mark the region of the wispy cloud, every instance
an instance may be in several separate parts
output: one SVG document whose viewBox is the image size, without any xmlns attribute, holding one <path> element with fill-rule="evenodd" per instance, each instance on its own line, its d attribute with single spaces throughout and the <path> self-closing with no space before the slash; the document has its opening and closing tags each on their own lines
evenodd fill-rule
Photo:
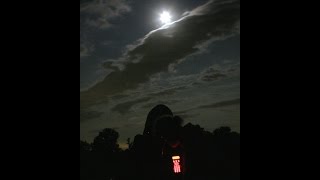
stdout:
<svg viewBox="0 0 320 180">
<path fill-rule="evenodd" d="M 199 105 L 195 107 L 189 109 L 178 111 L 173 112 L 178 115 L 183 115 L 181 116 L 188 114 L 192 111 L 199 109 L 217 108 L 219 108 L 235 105 L 240 104 L 240 98 L 237 99 L 227 100 L 219 102 L 216 102 L 211 104 Z"/>
<path fill-rule="evenodd" d="M 111 111 L 121 113 L 119 114 L 124 114 L 129 112 L 132 106 L 133 106 L 140 103 L 149 101 L 150 100 L 152 99 L 149 97 L 145 97 L 143 98 L 138 99 L 130 101 L 129 101 L 122 103 L 118 104 L 111 109 Z"/>
<path fill-rule="evenodd" d="M 120 57 L 109 60 L 104 65 L 109 74 L 93 86 L 80 92 L 80 125 L 84 131 L 81 136 L 93 136 L 87 129 L 98 129 L 102 127 L 116 127 L 121 136 L 123 143 L 127 137 L 132 137 L 143 129 L 147 113 L 158 104 L 167 104 L 173 111 L 179 110 L 174 113 L 179 115 L 191 122 L 199 123 L 206 118 L 208 122 L 213 116 L 216 121 L 214 126 L 228 120 L 238 126 L 238 105 L 240 101 L 238 94 L 238 77 L 232 79 L 233 75 L 239 76 L 240 67 L 238 59 L 231 59 L 237 56 L 238 51 L 233 51 L 236 56 L 225 56 L 229 51 L 229 46 L 236 50 L 239 38 L 232 42 L 226 41 L 239 36 L 240 6 L 238 0 L 227 1 L 223 0 L 216 0 L 208 3 L 190 12 L 183 18 L 169 25 L 151 32 L 136 42 L 128 46 Z M 211 50 L 219 51 L 222 49 L 214 49 L 216 44 L 228 52 L 216 56 Z M 181 70 L 185 66 L 195 67 L 196 71 L 189 72 L 190 67 Z M 87 23 L 86 27 L 104 29 Z M 226 64 L 220 67 L 216 65 L 225 60 Z M 83 54 L 90 54 L 90 52 L 83 47 Z M 225 116 L 226 112 L 221 110 L 230 110 L 230 116 Z M 217 62 L 215 57 L 224 57 Z M 113 23 L 111 18 L 107 23 Z M 200 65 L 199 61 L 205 62 Z M 90 8 L 84 11 L 91 11 Z"/>
<path fill-rule="evenodd" d="M 131 9 L 126 0 L 80 0 L 80 26 L 85 25 L 97 28 L 103 29 L 108 28 L 112 26 L 111 20 L 124 14 L 131 11 Z"/>
<path fill-rule="evenodd" d="M 196 46 L 213 38 L 235 33 L 234 28 L 240 20 L 240 10 L 239 1 L 217 1 L 219 0 L 208 3 L 201 8 L 207 11 L 201 14 L 199 9 L 196 10 L 197 14 L 193 13 L 179 21 L 166 28 L 160 29 L 149 34 L 136 46 L 133 47 L 128 51 L 119 59 L 126 59 L 123 65 L 125 68 L 121 70 L 116 70 L 108 75 L 104 80 L 85 92 L 81 92 L 80 99 L 81 103 L 85 104 L 85 103 L 98 101 L 102 97 L 104 97 L 130 89 L 135 89 L 142 83 L 147 82 L 151 76 L 160 72 L 167 72 L 170 64 L 175 63 L 189 55 L 195 53 L 200 50 Z M 133 61 L 138 57 L 141 59 L 137 62 Z M 210 12 L 206 10 L 210 8 Z"/>
<path fill-rule="evenodd" d="M 224 101 L 211 104 L 198 106 L 197 108 L 203 109 L 210 108 L 219 108 L 233 105 L 240 104 L 240 98 L 238 99 L 236 99 Z"/>
<path fill-rule="evenodd" d="M 87 38 L 92 31 L 100 30 L 104 30 L 110 28 L 114 26 L 112 22 L 115 18 L 118 18 L 130 12 L 131 8 L 127 0 L 80 0 L 80 58 L 83 58 L 91 55 L 91 54 L 95 49 L 93 43 L 90 43 Z"/>
</svg>

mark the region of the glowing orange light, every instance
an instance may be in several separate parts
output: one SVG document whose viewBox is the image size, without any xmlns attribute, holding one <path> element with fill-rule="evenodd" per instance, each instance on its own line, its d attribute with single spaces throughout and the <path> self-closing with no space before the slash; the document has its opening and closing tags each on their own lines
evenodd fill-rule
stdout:
<svg viewBox="0 0 320 180">
<path fill-rule="evenodd" d="M 180 156 L 174 156 L 172 157 L 174 168 L 173 166 L 174 170 L 174 173 L 180 173 L 181 171 L 180 160 Z"/>
<path fill-rule="evenodd" d="M 172 158 L 173 160 L 180 159 L 180 156 L 173 156 Z"/>
</svg>

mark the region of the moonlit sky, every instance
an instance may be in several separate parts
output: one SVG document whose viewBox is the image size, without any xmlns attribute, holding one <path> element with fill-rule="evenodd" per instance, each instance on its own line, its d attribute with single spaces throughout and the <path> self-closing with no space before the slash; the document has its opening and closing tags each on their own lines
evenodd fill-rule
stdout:
<svg viewBox="0 0 320 180">
<path fill-rule="evenodd" d="M 113 128 L 120 133 L 119 143 L 123 148 L 127 138 L 133 139 L 136 134 L 142 133 L 147 114 L 157 104 L 164 104 L 171 108 L 174 113 L 183 117 L 185 123 L 190 122 L 201 126 L 210 131 L 221 126 L 229 126 L 234 130 L 240 132 L 240 0 L 234 0 L 113 0 L 80 0 L 80 139 L 91 142 L 102 128 Z M 160 20 L 162 12 L 168 12 L 171 17 L 171 22 L 164 23 Z"/>
</svg>

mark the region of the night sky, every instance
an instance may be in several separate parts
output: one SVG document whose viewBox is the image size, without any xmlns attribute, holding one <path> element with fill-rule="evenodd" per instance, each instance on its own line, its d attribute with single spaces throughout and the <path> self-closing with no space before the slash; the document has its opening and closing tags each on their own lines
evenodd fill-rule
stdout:
<svg viewBox="0 0 320 180">
<path fill-rule="evenodd" d="M 101 129 L 108 128 L 113 128 L 120 133 L 119 142 L 121 147 L 125 146 L 127 137 L 133 139 L 136 134 L 142 133 L 148 112 L 157 104 L 164 104 L 171 108 L 175 115 L 180 115 L 186 123 L 198 124 L 206 130 L 211 131 L 221 126 L 229 126 L 234 130 L 240 133 L 240 0 L 217 0 L 213 1 L 203 0 L 80 0 L 80 139 L 91 142 Z M 161 22 L 160 16 L 164 12 L 168 12 L 171 16 L 171 22 L 166 24 Z"/>
</svg>

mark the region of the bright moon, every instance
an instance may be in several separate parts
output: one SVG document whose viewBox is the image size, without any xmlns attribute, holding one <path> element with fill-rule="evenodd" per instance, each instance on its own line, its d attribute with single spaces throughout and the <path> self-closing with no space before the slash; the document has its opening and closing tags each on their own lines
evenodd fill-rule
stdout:
<svg viewBox="0 0 320 180">
<path fill-rule="evenodd" d="M 166 11 L 162 12 L 162 14 L 160 15 L 160 19 L 163 24 L 166 24 L 171 22 L 171 15 L 167 12 Z"/>
</svg>

